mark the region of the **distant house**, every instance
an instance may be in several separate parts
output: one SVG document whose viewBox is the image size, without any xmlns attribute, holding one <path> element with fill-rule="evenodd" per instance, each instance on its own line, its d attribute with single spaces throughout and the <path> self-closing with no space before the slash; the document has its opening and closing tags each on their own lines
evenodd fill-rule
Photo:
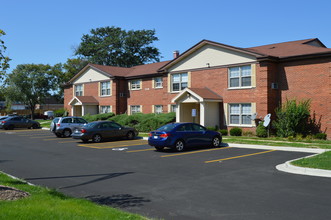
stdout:
<svg viewBox="0 0 331 220">
<path fill-rule="evenodd" d="M 288 99 L 312 99 L 311 110 L 321 122 L 321 129 L 331 137 L 331 74 L 331 49 L 327 48 L 318 38 L 304 40 L 293 41 L 248 48 L 241 48 L 206 40 L 201 41 L 180 55 L 176 52 L 173 60 L 127 68 L 89 64 L 68 82 L 65 89 L 64 105 L 71 115 L 81 115 L 108 112 L 133 114 L 138 112 L 149 113 L 176 112 L 177 121 L 194 121 L 206 126 L 217 126 L 221 128 L 241 127 L 245 130 L 255 130 L 256 123 L 252 119 L 253 115 L 260 119 L 269 113 L 274 117 L 274 109 Z"/>
</svg>

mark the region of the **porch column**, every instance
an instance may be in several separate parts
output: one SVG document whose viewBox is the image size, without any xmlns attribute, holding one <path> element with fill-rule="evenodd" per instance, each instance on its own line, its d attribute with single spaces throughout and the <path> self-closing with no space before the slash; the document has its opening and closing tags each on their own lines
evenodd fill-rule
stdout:
<svg viewBox="0 0 331 220">
<path fill-rule="evenodd" d="M 204 126 L 205 126 L 205 102 L 200 102 L 200 124 Z"/>
<path fill-rule="evenodd" d="M 74 116 L 75 110 L 75 106 L 73 105 L 71 105 L 71 116 Z"/>
<path fill-rule="evenodd" d="M 82 105 L 82 115 L 80 116 L 84 116 L 85 114 L 85 105 Z"/>
<path fill-rule="evenodd" d="M 177 104 L 176 113 L 176 122 L 180 122 L 181 108 L 180 106 L 182 105 L 179 103 Z"/>
</svg>

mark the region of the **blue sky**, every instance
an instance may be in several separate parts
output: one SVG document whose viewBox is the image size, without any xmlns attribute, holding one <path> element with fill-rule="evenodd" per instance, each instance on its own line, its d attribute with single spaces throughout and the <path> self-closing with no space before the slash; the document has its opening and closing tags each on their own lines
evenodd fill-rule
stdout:
<svg viewBox="0 0 331 220">
<path fill-rule="evenodd" d="M 331 47 L 331 40 L 330 15 L 331 1 L 323 0 L 308 1 L 302 0 L 279 0 L 275 1 L 257 0 L 234 0 L 230 1 L 218 0 L 168 0 L 164 1 L 150 0 L 96 0 L 92 1 L 80 0 L 59 0 L 55 1 L 25 0 L 7 0 L 1 2 L 0 23 L 0 29 L 4 30 L 7 35 L 3 39 L 7 48 L 6 54 L 12 59 L 10 71 L 20 64 L 49 64 L 64 63 L 69 58 L 73 58 L 74 48 L 78 46 L 83 34 L 88 34 L 91 29 L 108 26 L 115 26 L 127 30 L 154 29 L 159 40 L 153 44 L 160 50 L 162 57 L 161 61 L 172 59 L 172 52 L 177 49 L 182 53 L 200 41 L 204 39 L 239 47 L 249 47 L 281 42 L 313 38 L 319 38 L 327 47 Z"/>
</svg>

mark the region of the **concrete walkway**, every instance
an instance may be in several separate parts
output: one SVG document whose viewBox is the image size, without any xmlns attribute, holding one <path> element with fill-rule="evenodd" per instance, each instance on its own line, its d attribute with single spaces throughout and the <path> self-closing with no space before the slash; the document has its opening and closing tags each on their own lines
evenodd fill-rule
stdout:
<svg viewBox="0 0 331 220">
<path fill-rule="evenodd" d="M 276 169 L 280 171 L 296 174 L 314 176 L 323 177 L 327 177 L 331 178 L 331 170 L 326 170 L 300 167 L 292 165 L 291 162 L 297 160 L 304 158 L 312 157 L 318 154 L 323 153 L 331 150 L 325 149 L 306 148 L 288 147 L 271 146 L 259 145 L 239 144 L 229 143 L 228 146 L 232 147 L 243 148 L 258 149 L 269 150 L 286 151 L 297 152 L 314 153 L 314 155 L 312 155 L 292 160 L 276 166 Z"/>
</svg>

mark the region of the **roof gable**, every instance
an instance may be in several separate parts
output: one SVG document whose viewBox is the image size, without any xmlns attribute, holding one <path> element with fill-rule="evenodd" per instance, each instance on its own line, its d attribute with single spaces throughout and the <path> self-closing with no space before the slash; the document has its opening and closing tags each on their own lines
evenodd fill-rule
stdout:
<svg viewBox="0 0 331 220">
<path fill-rule="evenodd" d="M 168 64 L 161 68 L 161 70 L 170 72 L 175 71 L 179 71 L 212 67 L 235 64 L 239 63 L 252 62 L 256 61 L 257 57 L 264 56 L 256 52 L 250 51 L 240 48 L 218 43 L 206 40 L 203 40 L 182 54 L 182 55 L 168 63 Z"/>
</svg>

